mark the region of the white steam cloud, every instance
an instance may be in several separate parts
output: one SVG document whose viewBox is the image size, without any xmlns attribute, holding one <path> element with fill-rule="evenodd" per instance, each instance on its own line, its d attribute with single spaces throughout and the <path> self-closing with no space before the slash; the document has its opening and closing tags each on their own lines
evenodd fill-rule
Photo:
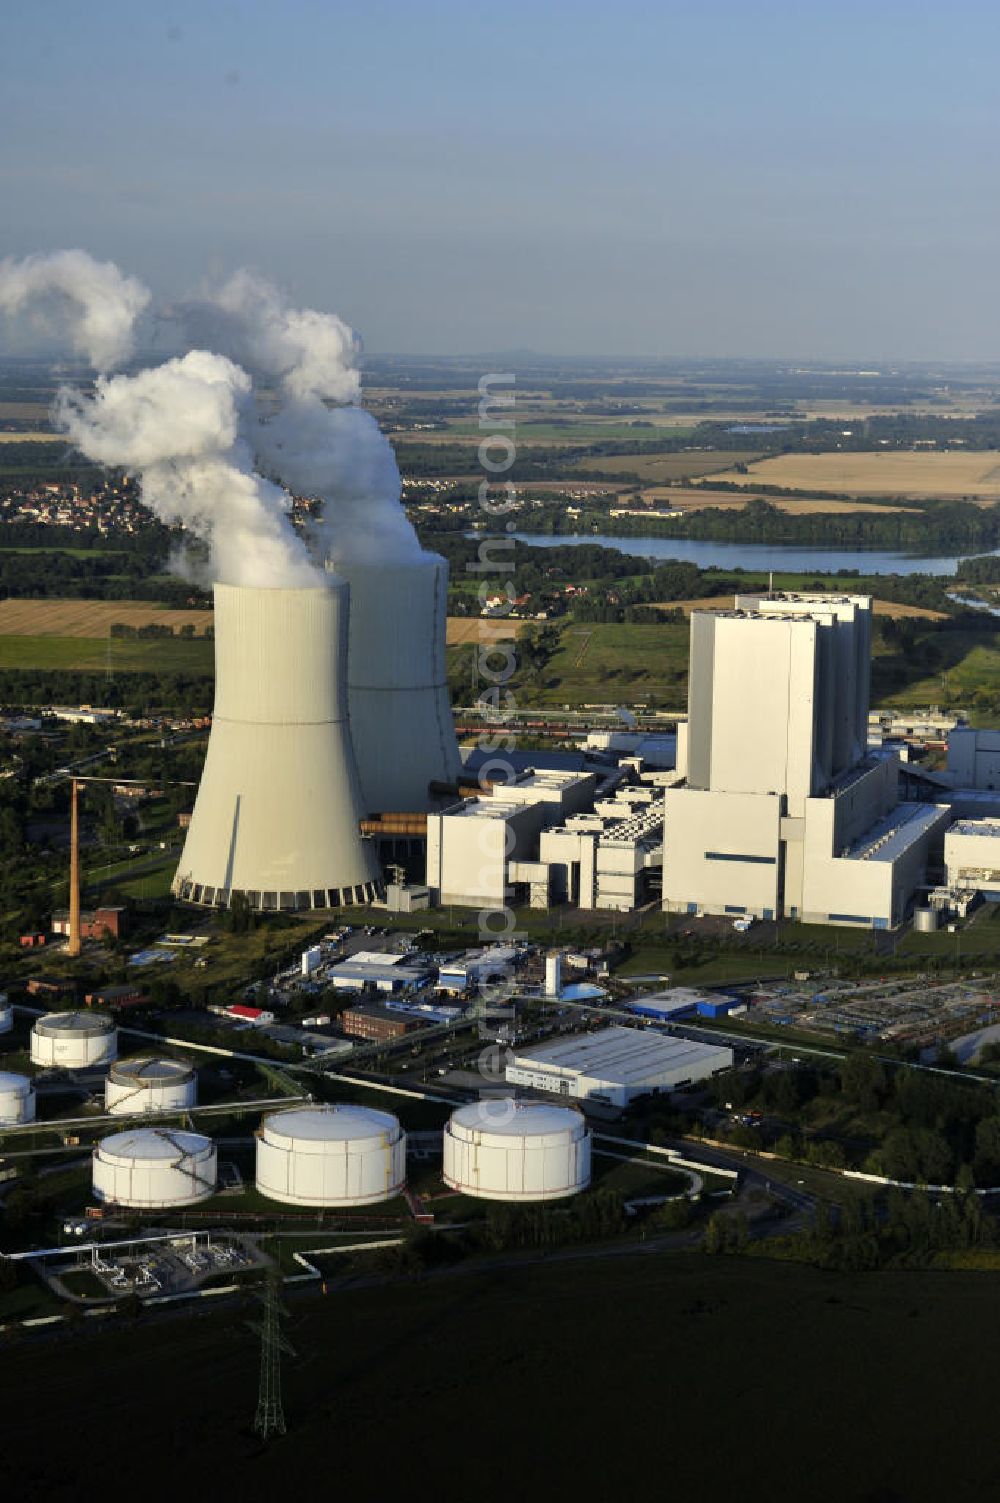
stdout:
<svg viewBox="0 0 1000 1503">
<path fill-rule="evenodd" d="M 157 516 L 207 543 L 213 578 L 236 584 L 281 587 L 320 585 L 324 576 L 290 522 L 290 491 L 323 499 L 325 509 L 311 536 L 314 552 L 334 562 L 387 561 L 420 554 L 419 542 L 401 504 L 401 481 L 392 448 L 373 417 L 360 406 L 359 340 L 336 315 L 292 307 L 273 286 L 245 271 L 235 274 L 214 297 L 174 309 L 191 346 L 187 353 L 134 375 L 108 375 L 134 352 L 137 323 L 151 299 L 142 283 L 76 249 L 0 262 L 0 313 L 62 321 L 76 350 L 87 356 L 99 373 L 92 396 L 65 388 L 56 400 L 55 421 L 84 454 L 105 466 L 123 466 L 139 475 L 143 500 Z M 181 552 L 171 564 L 190 578 L 194 562 Z M 257 472 L 258 465 L 281 484 Z"/>
<path fill-rule="evenodd" d="M 122 466 L 140 472 L 142 500 L 166 523 L 179 524 L 209 544 L 212 578 L 233 584 L 270 587 L 317 586 L 323 580 L 288 518 L 289 499 L 284 490 L 255 473 L 251 451 L 240 435 L 240 409 L 250 402 L 251 380 L 245 371 L 222 355 L 196 350 L 133 376 L 99 377 L 92 397 L 64 389 L 57 400 L 55 419 L 81 451 L 101 464 Z"/>
<path fill-rule="evenodd" d="M 99 262 L 82 250 L 66 250 L 49 253 L 38 253 L 19 260 L 8 258 L 0 262 L 0 311 L 13 317 L 27 310 L 40 323 L 68 328 L 74 349 L 102 373 L 123 363 L 132 353 L 136 320 L 150 303 L 150 291 L 137 279 L 123 274 L 112 262 Z"/>
<path fill-rule="evenodd" d="M 290 307 L 272 285 L 246 272 L 238 272 L 211 301 L 188 304 L 181 315 L 194 336 L 247 365 L 256 376 L 277 383 L 278 411 L 270 417 L 260 413 L 256 431 L 247 435 L 264 467 L 295 493 L 323 498 L 323 519 L 313 527 L 317 548 L 335 564 L 351 560 L 386 561 L 420 553 L 419 541 L 401 505 L 401 481 L 393 450 L 374 418 L 360 406 L 360 380 L 355 364 L 360 344 L 350 328 L 334 315 Z M 328 401 L 349 404 L 330 408 Z"/>
</svg>

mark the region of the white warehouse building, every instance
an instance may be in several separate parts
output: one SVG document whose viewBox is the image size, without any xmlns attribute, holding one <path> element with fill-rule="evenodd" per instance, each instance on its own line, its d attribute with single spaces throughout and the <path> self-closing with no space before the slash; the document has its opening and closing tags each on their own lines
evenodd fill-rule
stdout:
<svg viewBox="0 0 1000 1503">
<path fill-rule="evenodd" d="M 725 1046 L 707 1045 L 686 1038 L 613 1025 L 594 1033 L 577 1035 L 511 1054 L 506 1070 L 506 1083 L 624 1109 L 637 1096 L 667 1092 L 708 1079 L 733 1066 L 733 1050 Z"/>
<path fill-rule="evenodd" d="M 899 764 L 895 752 L 867 752 L 871 598 L 830 594 L 737 597 L 733 611 L 692 612 L 689 718 L 679 737 L 678 766 L 686 781 L 665 791 L 663 907 L 684 914 L 728 914 L 891 929 L 901 925 L 952 814 L 945 804 L 899 803 Z"/>
</svg>

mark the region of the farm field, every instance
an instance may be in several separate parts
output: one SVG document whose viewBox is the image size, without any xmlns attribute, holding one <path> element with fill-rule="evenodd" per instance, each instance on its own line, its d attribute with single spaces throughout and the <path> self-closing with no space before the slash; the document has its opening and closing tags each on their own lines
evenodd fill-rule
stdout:
<svg viewBox="0 0 1000 1503">
<path fill-rule="evenodd" d="M 127 639 L 48 635 L 0 635 L 0 669 L 23 669 L 64 671 L 108 671 L 185 672 L 197 674 L 212 674 L 214 662 L 213 643 L 203 638 L 188 640 L 175 638 Z"/>
<path fill-rule="evenodd" d="M 112 624 L 122 623 L 136 628 L 153 624 L 167 626 L 174 630 L 190 625 L 194 627 L 196 635 L 202 637 L 213 621 L 213 612 L 200 609 L 174 609 L 147 602 L 58 599 L 30 599 L 13 598 L 0 601 L 0 636 L 18 635 L 92 638 L 107 634 Z"/>
<path fill-rule="evenodd" d="M 751 461 L 758 451 L 735 451 L 713 452 L 702 450 L 693 450 L 676 453 L 616 455 L 604 456 L 597 454 L 576 460 L 567 466 L 567 474 L 606 475 L 610 478 L 627 478 L 637 475 L 641 481 L 653 484 L 717 473 L 730 470 L 733 465 Z"/>
<path fill-rule="evenodd" d="M 522 634 L 530 623 L 523 621 L 503 620 L 479 617 L 447 617 L 447 640 L 448 647 L 472 643 L 484 643 L 488 641 L 509 640 Z"/>
<path fill-rule="evenodd" d="M 139 1475 L 164 1448 L 162 1415 L 169 1413 L 173 1432 L 165 1462 L 200 1478 L 203 1492 L 235 1494 L 249 1503 L 311 1488 L 335 1446 L 338 1487 L 368 1493 L 375 1463 L 381 1489 L 406 1489 L 416 1475 L 432 1475 L 442 1497 L 468 1490 L 469 1476 L 485 1501 L 510 1497 L 510 1452 L 496 1447 L 489 1417 L 515 1405 L 517 1464 L 531 1480 L 528 1496 L 652 1495 L 669 1473 L 670 1489 L 697 1497 L 788 1503 L 806 1491 L 813 1503 L 977 1503 L 995 1493 L 996 1460 L 991 1438 L 991 1402 L 1000 1372 L 1000 1320 L 989 1274 L 920 1272 L 834 1273 L 758 1258 L 718 1258 L 625 1245 L 612 1251 L 586 1248 L 493 1259 L 482 1267 L 365 1287 L 333 1286 L 329 1298 L 289 1291 L 283 1381 L 288 1434 L 263 1447 L 250 1430 L 258 1392 L 259 1340 L 246 1327 L 250 1306 L 200 1310 L 198 1318 L 143 1317 L 140 1327 L 109 1320 L 105 1330 L 10 1342 L 2 1382 L 8 1466 L 28 1496 L 57 1500 L 79 1498 L 80 1438 L 107 1419 L 107 1394 L 142 1394 L 114 1435 L 115 1464 L 124 1475 Z M 581 1374 L 614 1374 L 601 1387 L 597 1443 L 581 1442 Z M 442 1438 L 441 1414 L 448 1395 L 483 1420 Z M 51 1425 L 52 1414 L 71 1410 L 76 1424 Z"/>
<path fill-rule="evenodd" d="M 987 502 L 1000 501 L 1000 452 L 995 450 L 968 452 L 906 451 L 885 452 L 789 454 L 750 463 L 745 475 L 730 467 L 716 476 L 719 480 L 750 488 L 765 484 L 806 491 L 819 490 L 870 495 L 929 497 L 967 497 Z"/>
<path fill-rule="evenodd" d="M 707 487 L 696 486 L 692 487 L 654 487 L 642 489 L 642 497 L 659 505 L 682 510 L 716 509 L 723 510 L 742 510 L 754 499 L 762 500 L 779 511 L 797 515 L 824 514 L 894 514 L 902 512 L 916 512 L 916 508 L 890 504 L 826 499 L 808 496 L 784 497 L 737 495 L 724 491 L 715 491 Z"/>
<path fill-rule="evenodd" d="M 0 431 L 0 444 L 9 443 L 57 443 L 67 445 L 66 436 L 48 431 Z"/>
</svg>

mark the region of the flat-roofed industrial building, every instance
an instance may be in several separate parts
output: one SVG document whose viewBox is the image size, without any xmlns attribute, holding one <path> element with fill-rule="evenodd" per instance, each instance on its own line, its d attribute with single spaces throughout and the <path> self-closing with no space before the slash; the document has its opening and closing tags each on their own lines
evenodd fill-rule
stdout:
<svg viewBox="0 0 1000 1503">
<path fill-rule="evenodd" d="M 733 1066 L 733 1050 L 726 1046 L 708 1045 L 691 1039 L 613 1025 L 591 1034 L 576 1035 L 512 1054 L 506 1068 L 507 1083 L 575 1099 L 623 1108 L 638 1096 L 672 1091 L 707 1079 Z"/>
</svg>

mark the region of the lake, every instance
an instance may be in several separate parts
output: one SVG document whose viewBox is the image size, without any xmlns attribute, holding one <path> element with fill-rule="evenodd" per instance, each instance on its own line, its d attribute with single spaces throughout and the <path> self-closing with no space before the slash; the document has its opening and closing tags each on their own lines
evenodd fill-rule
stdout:
<svg viewBox="0 0 1000 1503">
<path fill-rule="evenodd" d="M 960 558 L 969 555 L 921 556 L 876 549 L 866 550 L 704 541 L 655 537 L 627 537 L 596 534 L 552 536 L 513 531 L 510 535 L 527 545 L 539 547 L 598 545 L 642 558 L 690 562 L 701 568 L 772 570 L 776 572 L 833 573 L 843 569 L 869 575 L 918 573 L 945 576 L 954 574 Z"/>
</svg>

